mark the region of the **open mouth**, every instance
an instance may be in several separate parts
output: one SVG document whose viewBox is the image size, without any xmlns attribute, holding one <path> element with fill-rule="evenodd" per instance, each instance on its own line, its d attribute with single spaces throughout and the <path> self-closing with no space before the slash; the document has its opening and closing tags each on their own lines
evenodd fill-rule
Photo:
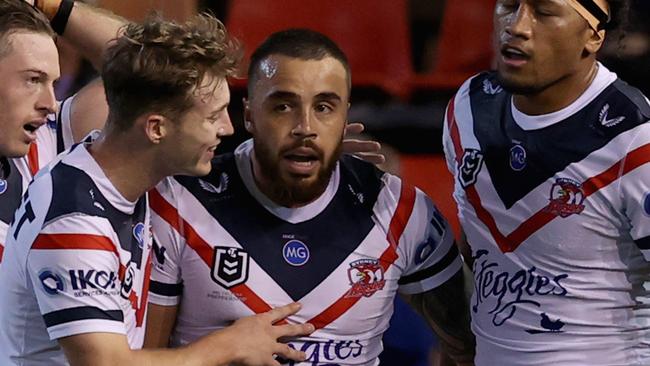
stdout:
<svg viewBox="0 0 650 366">
<path fill-rule="evenodd" d="M 24 125 L 23 124 L 23 129 L 29 133 L 31 134 L 35 133 L 38 128 L 44 124 L 41 122 L 32 122 Z"/>
<path fill-rule="evenodd" d="M 531 58 L 530 57 L 529 55 L 520 49 L 515 47 L 509 46 L 506 45 L 501 48 L 501 53 L 504 57 L 506 60 L 519 61 L 526 61 Z"/>
<path fill-rule="evenodd" d="M 301 147 L 287 152 L 283 157 L 288 164 L 289 171 L 295 174 L 312 174 L 315 167 L 317 167 L 320 160 L 319 154 L 311 148 Z"/>
<path fill-rule="evenodd" d="M 285 156 L 285 158 L 293 162 L 306 165 L 310 164 L 315 161 L 318 161 L 318 158 L 314 155 L 307 155 L 293 154 L 289 154 Z"/>
</svg>

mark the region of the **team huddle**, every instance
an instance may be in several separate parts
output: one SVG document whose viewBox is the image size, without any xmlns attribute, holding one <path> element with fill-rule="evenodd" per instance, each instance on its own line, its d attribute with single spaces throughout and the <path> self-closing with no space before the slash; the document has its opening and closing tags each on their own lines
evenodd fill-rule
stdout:
<svg viewBox="0 0 650 366">
<path fill-rule="evenodd" d="M 623 0 L 498 0 L 495 9 L 496 70 L 476 75 L 463 84 L 448 105 L 444 123 L 443 144 L 465 239 L 457 244 L 449 224 L 425 192 L 376 167 L 378 145 L 345 138 L 361 127 L 347 123 L 352 75 L 346 54 L 327 36 L 308 29 L 290 29 L 270 34 L 248 60 L 248 94 L 244 101 L 244 127 L 253 136 L 230 153 L 220 153 L 217 145 L 234 131 L 227 109 L 231 98 L 227 80 L 241 68 L 241 48 L 218 19 L 203 13 L 182 24 L 155 17 L 133 24 L 106 11 L 71 0 L 0 0 L 0 108 L 0 365 L 377 365 L 397 294 L 416 309 L 438 335 L 444 352 L 455 365 L 650 365 L 650 164 L 650 100 L 595 60 L 608 32 L 621 24 L 627 3 Z M 60 76 L 56 38 L 64 38 L 92 62 L 102 76 L 68 99 L 57 102 L 52 85 Z"/>
</svg>

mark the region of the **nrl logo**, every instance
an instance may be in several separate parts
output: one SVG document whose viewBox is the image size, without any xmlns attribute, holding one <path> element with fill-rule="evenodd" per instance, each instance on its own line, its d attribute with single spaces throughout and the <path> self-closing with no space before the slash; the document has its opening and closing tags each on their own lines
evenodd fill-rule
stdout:
<svg viewBox="0 0 650 366">
<path fill-rule="evenodd" d="M 247 281 L 249 269 L 249 257 L 248 253 L 238 248 L 226 247 L 214 247 L 214 253 L 212 266 L 211 277 L 214 281 L 226 289 L 230 289 Z"/>
<path fill-rule="evenodd" d="M 461 160 L 459 169 L 458 178 L 463 188 L 466 188 L 472 185 L 476 182 L 478 175 L 482 167 L 484 157 L 483 153 L 479 150 L 475 149 L 465 149 L 464 153 Z"/>
</svg>

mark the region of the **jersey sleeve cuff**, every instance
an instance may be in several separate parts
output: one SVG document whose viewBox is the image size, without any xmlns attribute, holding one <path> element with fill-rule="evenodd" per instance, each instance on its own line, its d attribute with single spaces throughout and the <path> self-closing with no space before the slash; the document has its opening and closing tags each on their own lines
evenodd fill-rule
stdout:
<svg viewBox="0 0 650 366">
<path fill-rule="evenodd" d="M 417 275 L 422 273 L 426 273 L 430 268 L 437 266 L 438 263 L 433 266 L 400 279 L 398 291 L 403 294 L 409 295 L 421 293 L 429 291 L 443 284 L 456 274 L 458 271 L 462 269 L 462 262 L 461 257 L 457 254 L 446 267 L 442 267 L 442 270 L 435 272 L 435 274 L 418 279 L 411 282 L 402 282 L 402 279 Z"/>
<path fill-rule="evenodd" d="M 60 338 L 89 333 L 113 333 L 126 335 L 126 331 L 123 323 L 109 320 L 97 319 L 87 319 L 56 325 L 48 328 L 48 333 L 51 340 L 56 340 Z"/>
<path fill-rule="evenodd" d="M 174 284 L 170 284 L 152 280 L 150 281 L 149 296 L 149 302 L 157 305 L 166 306 L 171 306 L 178 305 L 180 301 L 180 297 L 182 293 L 183 289 L 183 283 Z"/>
</svg>

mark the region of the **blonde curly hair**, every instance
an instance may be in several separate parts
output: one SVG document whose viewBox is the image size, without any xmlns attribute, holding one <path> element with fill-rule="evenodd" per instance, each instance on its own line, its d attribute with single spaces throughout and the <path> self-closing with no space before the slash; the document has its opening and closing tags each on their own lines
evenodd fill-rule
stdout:
<svg viewBox="0 0 650 366">
<path fill-rule="evenodd" d="M 174 120 L 179 118 L 192 107 L 193 95 L 200 90 L 205 78 L 210 77 L 218 80 L 236 75 L 242 56 L 241 48 L 238 42 L 229 36 L 223 24 L 210 14 L 201 14 L 182 24 L 164 20 L 157 16 L 150 17 L 141 24 L 132 23 L 124 26 L 119 37 L 115 39 L 106 54 L 102 74 L 109 110 L 109 123 L 113 123 L 123 128 L 128 128 L 136 118 L 147 112 L 156 112 Z"/>
</svg>

